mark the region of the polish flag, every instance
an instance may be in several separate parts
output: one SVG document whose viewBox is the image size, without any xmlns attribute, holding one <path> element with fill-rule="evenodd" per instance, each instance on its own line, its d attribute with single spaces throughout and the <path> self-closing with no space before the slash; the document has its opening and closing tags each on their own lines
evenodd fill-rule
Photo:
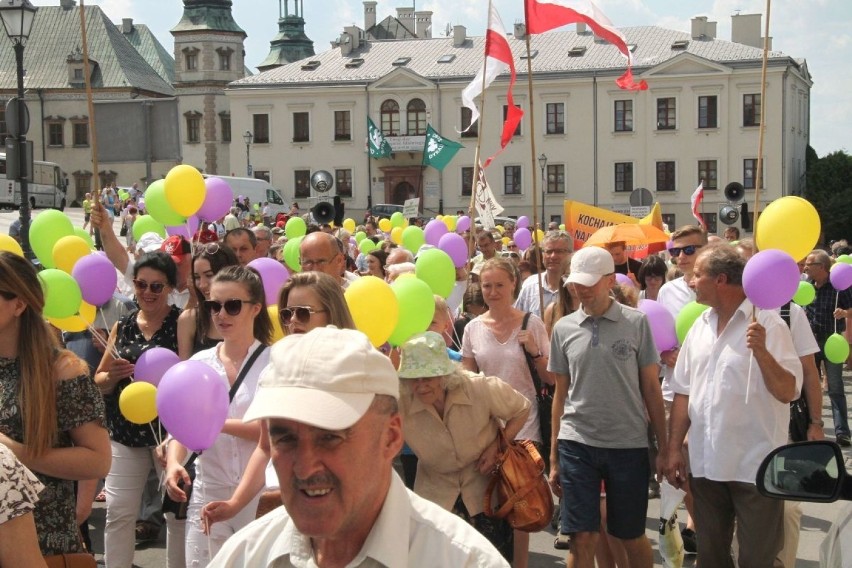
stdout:
<svg viewBox="0 0 852 568">
<path fill-rule="evenodd" d="M 525 14 L 527 34 L 539 34 L 572 23 L 583 22 L 587 24 L 597 36 L 616 46 L 621 53 L 628 59 L 627 71 L 615 81 L 621 89 L 630 90 L 644 90 L 648 88 L 647 83 L 643 80 L 637 83 L 633 81 L 632 66 L 632 57 L 624 35 L 615 27 L 609 19 L 597 6 L 592 0 L 525 0 Z"/>
<path fill-rule="evenodd" d="M 512 92 L 516 77 L 514 62 L 503 23 L 493 3 L 490 7 L 488 26 L 486 33 L 485 50 L 485 62 L 484 67 L 480 69 L 473 81 L 462 91 L 462 105 L 471 110 L 470 126 L 474 124 L 480 115 L 474 99 L 492 84 L 498 75 L 510 71 L 510 81 L 507 95 L 508 109 L 501 136 L 501 151 L 510 141 L 523 115 L 523 110 L 514 105 Z M 487 166 L 498 153 L 487 159 L 483 167 Z"/>
<path fill-rule="evenodd" d="M 691 204 L 692 214 L 702 228 L 706 231 L 706 224 L 699 210 L 699 209 L 704 197 L 703 179 L 699 185 L 693 193 L 691 197 Z"/>
</svg>

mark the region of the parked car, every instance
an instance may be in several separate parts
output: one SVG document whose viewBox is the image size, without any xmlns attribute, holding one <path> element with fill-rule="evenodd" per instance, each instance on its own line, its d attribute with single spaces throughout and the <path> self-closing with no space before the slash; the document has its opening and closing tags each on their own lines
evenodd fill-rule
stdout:
<svg viewBox="0 0 852 568">
<path fill-rule="evenodd" d="M 828 503 L 840 500 L 852 501 L 852 479 L 845 468 L 843 455 L 838 445 L 830 441 L 812 441 L 786 445 L 773 450 L 763 461 L 758 471 L 756 480 L 759 492 L 768 497 L 787 500 Z M 852 566 L 852 504 L 847 504 L 829 529 L 820 549 L 820 566 L 832 568 Z"/>
</svg>

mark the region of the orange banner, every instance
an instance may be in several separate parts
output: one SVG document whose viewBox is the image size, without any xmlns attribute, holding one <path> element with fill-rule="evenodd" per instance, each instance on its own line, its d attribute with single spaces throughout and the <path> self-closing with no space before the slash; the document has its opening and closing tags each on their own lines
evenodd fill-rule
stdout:
<svg viewBox="0 0 852 568">
<path fill-rule="evenodd" d="M 564 215 L 566 231 L 570 233 L 574 241 L 574 247 L 577 251 L 595 231 L 605 226 L 627 223 L 638 223 L 640 219 L 583 203 L 569 200 L 564 201 Z"/>
</svg>

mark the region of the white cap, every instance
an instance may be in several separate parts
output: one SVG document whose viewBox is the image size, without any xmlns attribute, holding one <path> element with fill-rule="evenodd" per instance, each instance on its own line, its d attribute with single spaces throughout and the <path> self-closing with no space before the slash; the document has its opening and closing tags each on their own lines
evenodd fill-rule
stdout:
<svg viewBox="0 0 852 568">
<path fill-rule="evenodd" d="M 160 250 L 164 240 L 157 232 L 148 232 L 143 234 L 137 243 L 136 248 L 137 252 L 144 252 L 142 253 L 152 252 Z"/>
<path fill-rule="evenodd" d="M 589 287 L 594 285 L 604 276 L 615 272 L 614 261 L 611 254 L 605 249 L 595 246 L 583 248 L 573 254 L 570 264 L 570 272 L 567 279 L 567 283 L 574 283 Z"/>
<path fill-rule="evenodd" d="M 365 414 L 377 394 L 389 395 L 399 399 L 399 382 L 397 373 L 390 359 L 374 348 L 366 336 L 358 331 L 330 326 L 317 328 L 305 334 L 288 335 L 271 347 L 270 363 L 261 376 L 256 394 L 243 420 L 247 422 L 263 418 L 282 418 L 329 430 L 341 430 L 351 427 Z"/>
</svg>

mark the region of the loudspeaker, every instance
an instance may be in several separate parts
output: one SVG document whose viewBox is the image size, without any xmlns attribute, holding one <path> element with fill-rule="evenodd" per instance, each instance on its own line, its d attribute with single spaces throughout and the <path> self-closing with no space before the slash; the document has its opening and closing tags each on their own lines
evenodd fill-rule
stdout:
<svg viewBox="0 0 852 568">
<path fill-rule="evenodd" d="M 740 183 L 735 181 L 728 183 L 724 189 L 724 194 L 727 200 L 732 203 L 736 203 L 742 200 L 744 196 L 744 186 Z"/>
<path fill-rule="evenodd" d="M 744 231 L 752 231 L 752 224 L 749 215 L 748 207 L 747 203 L 742 203 L 740 207 L 741 226 Z"/>
<path fill-rule="evenodd" d="M 739 214 L 738 210 L 734 207 L 730 205 L 725 205 L 720 208 L 719 215 L 719 219 L 723 224 L 727 225 L 731 225 L 735 223 L 739 218 Z"/>
<path fill-rule="evenodd" d="M 336 195 L 333 198 L 334 212 L 335 210 L 334 219 L 334 223 L 335 227 L 341 227 L 344 219 L 345 213 L 345 206 L 341 200 L 340 196 Z"/>
<path fill-rule="evenodd" d="M 313 217 L 317 223 L 322 224 L 331 223 L 335 218 L 335 208 L 333 204 L 328 202 L 318 202 L 311 210 Z"/>
</svg>

